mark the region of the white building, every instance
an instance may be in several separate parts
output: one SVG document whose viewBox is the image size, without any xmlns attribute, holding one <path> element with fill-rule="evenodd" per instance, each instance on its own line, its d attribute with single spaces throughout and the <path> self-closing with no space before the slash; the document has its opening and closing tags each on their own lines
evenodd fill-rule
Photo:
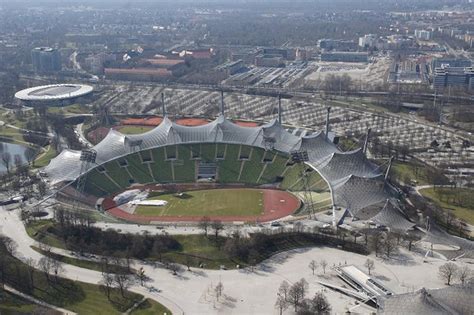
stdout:
<svg viewBox="0 0 474 315">
<path fill-rule="evenodd" d="M 432 32 L 431 31 L 423 30 L 415 30 L 414 34 L 416 38 L 422 40 L 426 41 L 431 40 L 432 36 Z"/>
<path fill-rule="evenodd" d="M 372 34 L 367 34 L 359 38 L 359 46 L 362 47 L 374 47 L 376 43 L 376 39 L 377 39 L 376 35 Z"/>
</svg>

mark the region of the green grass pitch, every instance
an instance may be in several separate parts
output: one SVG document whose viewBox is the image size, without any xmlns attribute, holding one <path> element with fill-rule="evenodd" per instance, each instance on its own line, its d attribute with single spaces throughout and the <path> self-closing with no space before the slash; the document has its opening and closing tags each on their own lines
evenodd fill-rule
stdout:
<svg viewBox="0 0 474 315">
<path fill-rule="evenodd" d="M 187 191 L 180 197 L 173 193 L 166 193 L 158 196 L 150 197 L 149 200 L 164 200 L 168 201 L 168 205 L 159 207 L 153 206 L 137 206 L 134 214 L 150 216 L 232 216 L 259 215 L 263 213 L 263 191 L 258 189 L 214 189 L 210 190 Z"/>
</svg>

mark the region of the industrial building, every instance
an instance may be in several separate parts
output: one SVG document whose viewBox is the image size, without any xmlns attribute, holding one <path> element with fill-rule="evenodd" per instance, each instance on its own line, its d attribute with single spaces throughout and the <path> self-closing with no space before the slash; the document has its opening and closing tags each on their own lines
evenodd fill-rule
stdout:
<svg viewBox="0 0 474 315">
<path fill-rule="evenodd" d="M 432 67 L 433 69 L 438 68 L 440 68 L 444 66 L 455 67 L 470 67 L 472 64 L 471 60 L 464 58 L 437 58 L 432 60 Z"/>
<path fill-rule="evenodd" d="M 227 76 L 227 77 L 237 73 L 244 68 L 244 64 L 243 60 L 237 60 L 235 61 L 231 61 L 218 66 L 216 68 L 217 71 Z"/>
<path fill-rule="evenodd" d="M 261 54 L 255 57 L 255 65 L 259 67 L 283 67 L 285 66 L 284 57 L 283 57 L 279 54 Z"/>
<path fill-rule="evenodd" d="M 353 51 L 357 50 L 357 43 L 353 41 L 344 40 L 328 39 L 321 39 L 319 42 L 319 47 L 322 49 L 327 50 L 348 51 Z"/>
<path fill-rule="evenodd" d="M 60 52 L 56 49 L 48 47 L 36 47 L 31 51 L 31 55 L 32 63 L 33 67 L 36 72 L 56 72 L 61 70 L 61 56 Z"/>
</svg>

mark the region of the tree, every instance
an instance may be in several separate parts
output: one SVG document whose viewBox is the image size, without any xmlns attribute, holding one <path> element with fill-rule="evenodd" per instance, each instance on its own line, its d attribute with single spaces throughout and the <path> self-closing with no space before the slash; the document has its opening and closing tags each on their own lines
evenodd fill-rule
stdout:
<svg viewBox="0 0 474 315">
<path fill-rule="evenodd" d="M 37 150 L 30 148 L 28 148 L 25 152 L 24 154 L 27 161 L 29 165 L 32 165 L 32 162 L 34 167 L 34 164 L 35 158 L 37 154 Z"/>
<path fill-rule="evenodd" d="M 389 258 L 391 254 L 392 254 L 396 247 L 396 242 L 395 237 L 392 232 L 388 233 L 387 232 L 385 239 L 384 237 L 383 246 L 384 247 L 386 256 Z"/>
<path fill-rule="evenodd" d="M 464 267 L 458 268 L 457 276 L 463 286 L 471 277 L 472 275 L 472 273 L 471 269 L 467 266 L 462 266 Z"/>
<path fill-rule="evenodd" d="M 204 232 L 204 234 L 207 238 L 209 227 L 211 222 L 209 217 L 207 216 L 203 216 L 199 223 L 199 228 L 203 230 Z"/>
<path fill-rule="evenodd" d="M 125 291 L 131 286 L 132 282 L 132 280 L 129 274 L 121 273 L 115 273 L 113 276 L 114 283 L 116 284 L 120 291 L 122 297 L 125 297 Z"/>
<path fill-rule="evenodd" d="M 34 259 L 30 258 L 26 258 L 25 260 L 25 264 L 28 275 L 30 282 L 30 287 L 33 288 L 34 288 L 34 278 L 36 263 Z"/>
<path fill-rule="evenodd" d="M 282 295 L 279 293 L 277 295 L 277 299 L 275 305 L 275 307 L 279 309 L 279 314 L 282 315 L 283 311 L 287 309 L 288 307 L 288 302 L 286 298 Z"/>
<path fill-rule="evenodd" d="M 370 240 L 370 245 L 371 249 L 375 251 L 376 257 L 377 257 L 381 250 L 383 245 L 383 241 L 382 234 L 379 230 L 372 235 L 372 236 Z"/>
<path fill-rule="evenodd" d="M 324 260 L 321 260 L 320 264 L 323 269 L 323 273 L 325 274 L 326 268 L 328 265 L 327 261 L 323 259 Z"/>
<path fill-rule="evenodd" d="M 64 272 L 63 264 L 59 260 L 53 259 L 51 257 L 51 262 L 52 270 L 54 274 L 55 278 L 55 282 L 58 282 L 59 278 L 61 273 Z"/>
<path fill-rule="evenodd" d="M 439 267 L 439 277 L 446 282 L 447 285 L 450 285 L 451 283 L 452 278 L 455 276 L 458 271 L 458 269 L 457 265 L 451 262 L 449 262 Z"/>
<path fill-rule="evenodd" d="M 371 270 L 375 269 L 375 265 L 373 260 L 369 259 L 367 259 L 364 264 L 364 265 L 367 269 L 370 276 L 371 274 Z"/>
<path fill-rule="evenodd" d="M 158 239 L 154 239 L 156 240 L 154 241 L 152 251 L 154 255 L 158 256 L 160 263 L 162 260 L 162 254 L 165 250 L 166 248 L 162 241 L 163 240 Z"/>
<path fill-rule="evenodd" d="M 10 173 L 11 159 L 11 154 L 8 152 L 3 152 L 1 155 L 2 164 L 3 164 L 6 169 L 8 174 Z"/>
<path fill-rule="evenodd" d="M 408 243 L 408 250 L 411 251 L 412 247 L 414 242 L 418 241 L 420 239 L 416 234 L 408 232 L 405 236 L 404 234 L 404 238 Z"/>
<path fill-rule="evenodd" d="M 316 293 L 312 300 L 311 301 L 311 310 L 313 314 L 321 315 L 324 314 L 330 314 L 331 310 L 331 307 L 326 298 L 322 293 Z"/>
<path fill-rule="evenodd" d="M 11 256 L 15 256 L 16 251 L 17 247 L 17 245 L 11 238 L 7 237 L 2 237 L 2 242 L 4 246 L 7 251 Z"/>
<path fill-rule="evenodd" d="M 284 280 L 280 285 L 279 289 L 278 290 L 278 294 L 284 297 L 285 301 L 288 299 L 288 293 L 290 286 L 288 282 Z"/>
<path fill-rule="evenodd" d="M 181 271 L 182 273 L 182 269 L 181 265 L 174 263 L 170 263 L 169 265 L 169 269 L 172 271 L 173 275 L 178 275 Z"/>
<path fill-rule="evenodd" d="M 221 297 L 223 292 L 224 287 L 221 281 L 218 281 L 220 282 L 216 285 L 215 290 L 217 300 L 219 300 L 219 297 Z"/>
<path fill-rule="evenodd" d="M 314 276 L 315 272 L 315 271 L 318 267 L 318 263 L 314 260 L 312 260 L 309 265 L 308 267 L 312 270 L 312 273 Z"/>
<path fill-rule="evenodd" d="M 39 269 L 43 272 L 48 282 L 50 281 L 50 275 L 52 272 L 53 267 L 51 258 L 47 256 L 43 256 L 38 262 L 38 265 Z"/>
<path fill-rule="evenodd" d="M 288 292 L 288 296 L 289 302 L 293 305 L 295 312 L 297 312 L 300 302 L 304 300 L 306 294 L 308 289 L 308 285 L 307 281 L 303 278 L 301 280 L 293 284 L 290 288 Z"/>
<path fill-rule="evenodd" d="M 102 272 L 102 278 L 101 283 L 102 283 L 104 288 L 105 288 L 106 295 L 108 299 L 109 301 L 110 299 L 110 295 L 112 287 L 114 283 L 114 275 L 110 273 L 106 272 Z"/>
<path fill-rule="evenodd" d="M 221 221 L 217 220 L 216 220 L 212 222 L 212 229 L 214 230 L 215 240 L 217 243 L 219 233 L 224 227 Z"/>
</svg>

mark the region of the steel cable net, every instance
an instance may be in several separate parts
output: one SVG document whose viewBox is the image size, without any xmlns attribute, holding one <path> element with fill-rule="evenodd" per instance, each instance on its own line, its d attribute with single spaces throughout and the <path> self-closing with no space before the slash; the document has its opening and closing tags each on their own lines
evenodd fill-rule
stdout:
<svg viewBox="0 0 474 315">
<path fill-rule="evenodd" d="M 387 201 L 381 211 L 371 219 L 371 220 L 380 225 L 388 226 L 394 229 L 405 231 L 411 229 L 416 225 L 414 223 L 410 222 L 397 206 L 393 204 L 391 200 L 387 200 Z"/>
<path fill-rule="evenodd" d="M 353 215 L 357 215 L 357 212 L 369 206 L 383 201 L 387 198 L 387 194 L 385 193 L 384 186 L 383 176 L 376 178 L 364 178 L 351 175 L 333 185 L 334 203 L 336 206 L 348 209 Z"/>
<path fill-rule="evenodd" d="M 166 117 L 161 124 L 152 130 L 138 135 L 124 135 L 112 129 L 103 140 L 92 148 L 97 152 L 96 164 L 89 166 L 88 171 L 109 161 L 128 155 L 131 151 L 127 143 L 140 142 L 140 151 L 178 143 L 232 143 L 259 147 L 264 149 L 268 148 L 268 140 L 272 140 L 273 149 L 288 154 L 296 150 L 308 152 L 308 164 L 318 171 L 325 179 L 333 190 L 335 202 L 338 206 L 344 206 L 355 211 L 382 201 L 387 198 L 383 190 L 383 179 L 372 164 L 367 160 L 361 150 L 357 150 L 345 153 L 340 151 L 326 136 L 323 132 L 303 137 L 293 135 L 283 128 L 276 119 L 259 127 L 244 127 L 233 123 L 221 115 L 214 121 L 202 126 L 192 127 L 181 126 L 173 122 Z M 52 184 L 68 181 L 72 181 L 78 178 L 81 172 L 80 151 L 64 150 L 44 169 L 49 176 Z"/>
<path fill-rule="evenodd" d="M 376 167 L 368 160 L 360 149 L 354 151 L 343 153 L 335 152 L 326 160 L 322 161 L 318 168 L 320 172 L 330 183 L 334 183 L 337 181 L 350 175 L 354 175 L 360 177 L 364 177 L 368 178 L 380 176 L 380 172 L 378 172 Z"/>
<path fill-rule="evenodd" d="M 472 297 L 474 294 L 474 288 L 471 282 L 466 285 L 455 285 L 438 289 L 427 289 L 423 288 L 414 292 L 395 295 L 388 297 L 379 299 L 379 314 L 419 314 L 423 315 L 442 314 L 471 314 L 474 307 L 474 303 Z"/>
</svg>

